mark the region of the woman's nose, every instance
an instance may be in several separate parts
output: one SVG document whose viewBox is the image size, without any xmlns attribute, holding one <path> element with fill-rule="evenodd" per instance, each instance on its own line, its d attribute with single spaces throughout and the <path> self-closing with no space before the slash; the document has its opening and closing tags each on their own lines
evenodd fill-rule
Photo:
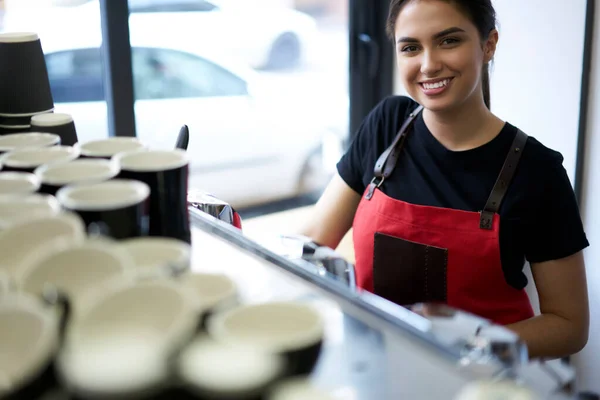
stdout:
<svg viewBox="0 0 600 400">
<path fill-rule="evenodd" d="M 426 76 L 434 76 L 438 74 L 442 69 L 442 64 L 437 52 L 433 51 L 424 51 L 421 61 L 421 73 Z"/>
</svg>

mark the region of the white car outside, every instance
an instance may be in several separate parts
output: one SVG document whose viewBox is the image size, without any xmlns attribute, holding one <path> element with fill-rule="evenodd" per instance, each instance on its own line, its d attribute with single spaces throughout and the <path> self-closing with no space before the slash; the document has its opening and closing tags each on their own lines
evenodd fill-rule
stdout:
<svg viewBox="0 0 600 400">
<path fill-rule="evenodd" d="M 321 189 L 331 175 L 340 151 L 340 137 L 326 129 L 326 122 L 311 118 L 311 110 L 298 110 L 298 104 L 307 104 L 294 98 L 294 93 L 281 97 L 279 88 L 273 91 L 256 72 L 243 63 L 222 55 L 214 46 L 202 46 L 198 40 L 181 40 L 178 29 L 159 31 L 148 18 L 131 24 L 132 61 L 134 72 L 136 127 L 138 137 L 152 148 L 173 148 L 180 126 L 189 125 L 190 137 L 188 150 L 191 160 L 191 187 L 209 192 L 237 207 L 242 207 L 298 195 Z M 99 35 L 74 35 L 67 41 L 59 34 L 56 39 L 46 35 L 42 40 L 57 112 L 65 112 L 72 115 L 76 124 L 80 143 L 108 136 L 106 106 L 102 84 L 102 70 Z"/>
<path fill-rule="evenodd" d="M 269 2 L 244 0 L 129 0 L 130 19 L 153 21 L 155 30 L 166 34 L 173 29 L 182 30 L 187 37 L 198 42 L 210 41 L 223 51 L 230 52 L 254 68 L 287 68 L 300 66 L 309 56 L 310 50 L 319 36 L 315 19 L 304 13 L 282 6 L 269 6 Z M 100 30 L 100 8 L 97 0 L 83 1 L 48 0 L 46 8 L 34 7 L 22 7 L 7 10 L 4 17 L 4 30 L 9 31 L 35 31 L 43 35 L 62 30 L 64 34 L 73 35 L 83 31 Z"/>
</svg>

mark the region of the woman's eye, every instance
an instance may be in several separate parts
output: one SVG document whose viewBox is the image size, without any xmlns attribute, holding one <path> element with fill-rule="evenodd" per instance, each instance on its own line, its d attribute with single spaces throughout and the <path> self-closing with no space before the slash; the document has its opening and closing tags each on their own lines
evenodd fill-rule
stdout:
<svg viewBox="0 0 600 400">
<path fill-rule="evenodd" d="M 450 45 L 455 44 L 459 42 L 459 40 L 454 38 L 446 38 L 441 41 L 442 46 L 443 45 Z"/>
<path fill-rule="evenodd" d="M 418 50 L 417 47 L 418 46 L 410 45 L 408 46 L 406 46 L 401 49 L 401 52 L 413 52 Z"/>
</svg>

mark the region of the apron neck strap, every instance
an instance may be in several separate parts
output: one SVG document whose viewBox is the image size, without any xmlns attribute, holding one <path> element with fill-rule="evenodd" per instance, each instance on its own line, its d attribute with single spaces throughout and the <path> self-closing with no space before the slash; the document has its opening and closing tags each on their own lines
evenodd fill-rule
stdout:
<svg viewBox="0 0 600 400">
<path fill-rule="evenodd" d="M 414 121 L 424 107 L 420 104 L 414 111 L 410 113 L 409 117 L 404 121 L 393 142 L 380 156 L 377 161 L 374 168 L 374 177 L 369 186 L 365 199 L 370 200 L 374 192 L 374 190 L 380 186 L 386 178 L 390 176 L 396 165 L 406 137 L 408 132 Z"/>
<path fill-rule="evenodd" d="M 492 230 L 493 215 L 498 212 L 502 201 L 514 176 L 517 167 L 524 149 L 528 136 L 519 129 L 517 132 L 500 173 L 480 217 L 480 228 Z"/>
</svg>

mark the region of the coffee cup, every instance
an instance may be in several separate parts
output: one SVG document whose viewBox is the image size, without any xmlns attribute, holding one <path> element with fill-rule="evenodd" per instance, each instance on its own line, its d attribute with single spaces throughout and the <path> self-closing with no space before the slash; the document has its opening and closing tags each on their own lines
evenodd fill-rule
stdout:
<svg viewBox="0 0 600 400">
<path fill-rule="evenodd" d="M 36 257 L 54 247 L 58 243 L 65 241 L 75 243 L 83 241 L 85 237 L 85 227 L 80 217 L 72 213 L 62 212 L 58 214 L 28 219 L 13 225 L 0 232 L 0 268 L 13 277 L 17 276 L 21 268 L 28 263 L 30 258 Z"/>
<path fill-rule="evenodd" d="M 0 172 L 0 195 L 29 195 L 36 192 L 40 187 L 40 181 L 34 174 L 26 172 Z"/>
<path fill-rule="evenodd" d="M 65 186 L 57 191 L 56 197 L 63 208 L 78 213 L 85 223 L 89 234 L 102 235 L 118 239 L 122 239 L 145 236 L 147 232 L 147 200 L 151 190 L 145 183 L 133 180 L 115 179 L 98 183 L 89 183 Z"/>
<path fill-rule="evenodd" d="M 31 117 L 30 125 L 32 131 L 44 132 L 57 134 L 61 139 L 61 143 L 64 145 L 72 146 L 78 142 L 78 139 L 75 124 L 71 115 L 63 113 L 43 113 Z"/>
<path fill-rule="evenodd" d="M 18 195 L 6 195 L 0 196 L 0 231 L 20 222 L 28 219 L 32 219 L 44 216 L 50 216 L 57 215 L 61 210 L 59 203 L 53 196 L 45 195 L 36 193 L 24 196 Z"/>
<path fill-rule="evenodd" d="M 170 237 L 191 243 L 191 232 L 187 196 L 189 165 L 188 155 L 185 151 L 178 149 L 172 150 L 145 150 L 120 153 L 114 157 L 120 168 L 119 178 L 132 179 L 144 182 L 151 188 L 149 204 L 149 236 Z"/>
<path fill-rule="evenodd" d="M 333 400 L 337 398 L 333 394 L 322 388 L 318 387 L 308 379 L 304 378 L 292 378 L 277 383 L 271 390 L 267 398 L 269 400 Z"/>
<path fill-rule="evenodd" d="M 59 315 L 52 307 L 43 303 L 40 299 L 27 294 L 19 293 L 10 293 L 3 296 L 0 302 L 0 358 L 0 398 L 30 399 L 39 398 L 55 383 L 52 367 L 52 359 L 59 345 L 60 326 Z"/>
<path fill-rule="evenodd" d="M 137 273 L 140 277 L 144 277 L 163 276 L 172 272 L 181 273 L 189 271 L 191 266 L 191 246 L 187 243 L 177 239 L 160 237 L 148 237 L 150 236 L 120 240 L 117 245 L 132 257 Z"/>
<path fill-rule="evenodd" d="M 294 302 L 270 302 L 257 304 L 244 305 L 215 315 L 208 320 L 208 332 L 217 340 L 232 344 L 249 345 L 268 352 L 281 355 L 286 361 L 286 375 L 307 375 L 313 370 L 317 362 L 321 351 L 324 335 L 324 324 L 321 316 L 314 308 L 306 304 Z"/>
<path fill-rule="evenodd" d="M 87 158 L 102 158 L 109 159 L 118 153 L 144 149 L 145 147 L 139 139 L 128 137 L 111 137 L 104 139 L 96 140 L 77 144 L 80 150 L 81 156 Z"/>
<path fill-rule="evenodd" d="M 101 291 L 96 291 L 83 301 L 86 305 L 70 323 L 70 329 L 61 352 L 57 358 L 57 367 L 61 381 L 70 392 L 79 397 L 116 398 L 121 397 L 136 398 L 161 392 L 170 386 L 170 369 L 172 358 L 191 338 L 195 331 L 196 321 L 195 301 L 187 291 L 170 278 L 136 282 L 124 282 L 119 285 L 112 285 Z"/>
<path fill-rule="evenodd" d="M 0 154 L 19 149 L 26 148 L 34 148 L 56 146 L 60 144 L 60 137 L 56 134 L 36 132 L 24 132 L 18 133 L 8 134 L 0 136 Z"/>
<path fill-rule="evenodd" d="M 17 117 L 29 116 L 40 113 L 52 111 L 54 104 L 50 86 L 46 64 L 41 42 L 37 34 L 33 32 L 5 32 L 0 34 L 0 86 L 0 116 Z"/>
<path fill-rule="evenodd" d="M 107 285 L 114 281 L 134 278 L 133 262 L 127 253 L 122 250 L 113 242 L 95 239 L 88 239 L 78 243 L 66 242 L 57 244 L 53 249 L 34 258 L 30 258 L 27 264 L 22 267 L 15 279 L 17 287 L 23 292 L 38 296 L 42 295 L 45 286 L 51 284 L 68 298 L 76 315 L 86 295 L 95 290 L 102 290 L 103 285 Z"/>
<path fill-rule="evenodd" d="M 234 281 L 225 274 L 217 273 L 205 273 L 195 272 L 193 273 L 184 275 L 179 278 L 182 285 L 187 286 L 197 299 L 201 315 L 200 328 L 205 330 L 207 322 L 214 314 L 233 308 L 239 304 L 239 295 L 237 286 Z"/>
<path fill-rule="evenodd" d="M 12 171 L 29 172 L 33 173 L 36 168 L 45 164 L 51 164 L 61 162 L 67 162 L 76 159 L 79 155 L 78 151 L 74 148 L 70 146 L 53 146 L 49 147 L 20 149 L 5 153 L 2 157 L 3 171 Z"/>
<path fill-rule="evenodd" d="M 118 165 L 114 162 L 104 159 L 79 159 L 69 162 L 49 164 L 38 167 L 34 172 L 41 182 L 40 192 L 52 195 L 56 195 L 57 191 L 62 187 L 74 184 L 93 183 L 106 181 L 116 177 L 119 171 Z"/>
<path fill-rule="evenodd" d="M 278 356 L 249 346 L 233 345 L 222 343 L 205 336 L 199 336 L 183 349 L 177 361 L 176 368 L 177 374 L 182 382 L 186 392 L 190 393 L 194 398 L 219 400 L 224 399 L 255 400 L 264 399 L 271 385 L 278 380 L 284 372 L 285 362 Z"/>
</svg>

